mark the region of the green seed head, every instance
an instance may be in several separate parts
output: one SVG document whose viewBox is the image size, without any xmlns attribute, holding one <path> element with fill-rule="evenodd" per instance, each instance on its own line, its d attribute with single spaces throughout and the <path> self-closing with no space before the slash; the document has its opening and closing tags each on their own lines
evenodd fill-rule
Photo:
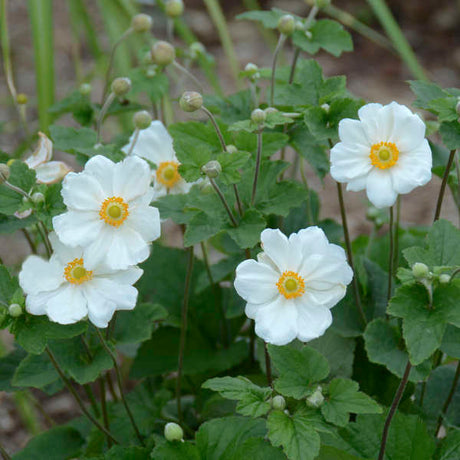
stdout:
<svg viewBox="0 0 460 460">
<path fill-rule="evenodd" d="M 200 109 L 203 105 L 203 98 L 201 94 L 197 92 L 193 91 L 185 91 L 181 97 L 179 103 L 182 110 L 186 112 L 194 112 Z"/>
<path fill-rule="evenodd" d="M 45 197 L 43 193 L 39 192 L 36 192 L 31 195 L 31 199 L 34 204 L 37 204 L 42 203 L 45 201 Z"/>
<path fill-rule="evenodd" d="M 287 14 L 288 15 L 284 15 L 278 20 L 278 24 L 277 26 L 280 33 L 285 35 L 288 36 L 292 34 L 295 30 L 296 26 L 295 18 L 291 15 Z"/>
<path fill-rule="evenodd" d="M 170 422 L 165 425 L 164 431 L 164 435 L 167 441 L 171 442 L 176 441 L 181 441 L 183 438 L 183 431 L 181 427 L 177 424 L 173 422 Z"/>
<path fill-rule="evenodd" d="M 238 151 L 237 147 L 235 145 L 229 144 L 231 145 L 227 145 L 227 152 L 230 153 L 234 153 Z"/>
<path fill-rule="evenodd" d="M 146 14 L 138 14 L 133 17 L 131 22 L 131 26 L 134 31 L 138 33 L 146 32 L 150 30 L 151 29 L 153 25 L 153 21 L 152 17 Z"/>
<path fill-rule="evenodd" d="M 128 93 L 131 89 L 132 85 L 131 84 L 131 80 L 128 78 L 124 77 L 120 77 L 113 80 L 111 87 L 112 92 L 117 96 L 119 97 L 124 95 Z"/>
<path fill-rule="evenodd" d="M 166 66 L 170 64 L 174 61 L 176 55 L 175 52 L 175 48 L 169 43 L 165 41 L 158 41 L 151 47 L 151 52 L 154 63 L 160 66 Z"/>
<path fill-rule="evenodd" d="M 206 50 L 203 44 L 199 42 L 193 42 L 190 46 L 190 53 L 192 58 L 195 59 L 200 56 L 204 55 Z"/>
<path fill-rule="evenodd" d="M 165 4 L 165 11 L 168 17 L 173 18 L 174 18 L 178 17 L 182 15 L 184 10 L 184 5 L 182 0 L 167 0 Z"/>
<path fill-rule="evenodd" d="M 322 393 L 322 389 L 319 385 L 315 391 L 314 391 L 312 395 L 309 396 L 306 400 L 307 405 L 311 407 L 316 408 L 320 407 L 324 401 L 324 397 Z"/>
<path fill-rule="evenodd" d="M 79 91 L 81 95 L 88 95 L 91 93 L 92 89 L 92 88 L 91 84 L 87 83 L 82 83 L 79 88 Z"/>
<path fill-rule="evenodd" d="M 133 117 L 133 121 L 136 128 L 141 130 L 146 129 L 149 127 L 152 121 L 152 117 L 151 116 L 147 111 L 143 110 L 143 111 L 136 112 Z"/>
<path fill-rule="evenodd" d="M 18 93 L 16 97 L 16 101 L 19 105 L 23 105 L 27 104 L 28 100 L 27 95 L 23 93 Z"/>
</svg>

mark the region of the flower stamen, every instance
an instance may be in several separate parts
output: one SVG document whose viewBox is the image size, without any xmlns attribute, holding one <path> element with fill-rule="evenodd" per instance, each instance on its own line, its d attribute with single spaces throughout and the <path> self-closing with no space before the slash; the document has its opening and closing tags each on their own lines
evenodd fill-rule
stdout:
<svg viewBox="0 0 460 460">
<path fill-rule="evenodd" d="M 294 298 L 302 296 L 305 292 L 305 284 L 304 280 L 298 273 L 291 271 L 284 271 L 280 277 L 276 285 L 277 285 L 280 294 L 284 295 L 286 299 Z"/>
<path fill-rule="evenodd" d="M 105 221 L 106 223 L 115 227 L 118 227 L 125 221 L 129 214 L 128 205 L 122 198 L 118 197 L 110 197 L 105 200 L 102 204 L 99 214 L 101 219 Z"/>
<path fill-rule="evenodd" d="M 156 178 L 158 182 L 159 182 L 168 188 L 172 188 L 181 178 L 181 177 L 178 171 L 179 163 L 172 161 L 168 161 L 164 162 L 161 162 L 158 167 L 156 171 Z"/>
<path fill-rule="evenodd" d="M 82 258 L 75 258 L 74 260 L 67 264 L 64 270 L 64 276 L 69 283 L 78 285 L 83 283 L 92 279 L 93 275 L 93 272 L 85 269 Z"/>
<path fill-rule="evenodd" d="M 391 167 L 395 165 L 399 157 L 399 151 L 395 144 L 391 142 L 379 142 L 371 146 L 371 152 L 369 156 L 371 160 L 372 165 L 381 169 L 386 169 Z"/>
</svg>

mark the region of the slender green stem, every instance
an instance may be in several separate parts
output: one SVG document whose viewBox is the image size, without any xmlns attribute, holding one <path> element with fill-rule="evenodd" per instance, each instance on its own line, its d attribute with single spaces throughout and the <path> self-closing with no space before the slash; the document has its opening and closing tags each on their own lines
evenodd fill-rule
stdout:
<svg viewBox="0 0 460 460">
<path fill-rule="evenodd" d="M 450 280 L 449 282 L 453 280 L 460 272 L 460 268 L 458 269 L 456 269 L 451 275 Z"/>
<path fill-rule="evenodd" d="M 113 401 L 118 402 L 119 400 L 119 398 L 115 390 L 113 382 L 111 376 L 109 372 L 107 372 L 105 376 L 105 377 L 110 394 L 113 400 Z"/>
<path fill-rule="evenodd" d="M 104 348 L 111 358 L 114 365 L 116 376 L 121 398 L 126 411 L 134 430 L 139 441 L 143 446 L 145 445 L 130 408 L 124 395 L 122 377 L 119 365 L 118 364 L 116 356 L 107 343 L 99 329 L 100 328 L 95 327 L 96 333 L 100 341 Z"/>
<path fill-rule="evenodd" d="M 192 80 L 199 90 L 201 94 L 202 93 L 204 92 L 203 87 L 199 80 L 185 67 L 180 64 L 175 60 L 173 62 L 174 67 L 175 67 L 190 79 Z"/>
<path fill-rule="evenodd" d="M 294 52 L 293 58 L 292 60 L 289 78 L 288 82 L 290 83 L 288 84 L 292 84 L 294 80 L 296 67 L 300 53 L 300 48 L 296 48 Z"/>
<path fill-rule="evenodd" d="M 270 387 L 272 386 L 272 376 L 271 363 L 270 356 L 268 352 L 267 344 L 268 343 L 264 342 L 264 352 L 265 358 L 266 372 L 267 382 Z"/>
<path fill-rule="evenodd" d="M 0 452 L 3 458 L 3 460 L 12 460 L 11 456 L 8 453 L 0 443 Z"/>
<path fill-rule="evenodd" d="M 97 127 L 97 143 L 100 143 L 101 133 L 102 123 L 108 109 L 114 100 L 116 96 L 113 92 L 111 92 L 103 104 L 98 117 L 96 125 Z"/>
<path fill-rule="evenodd" d="M 360 295 L 359 291 L 359 287 L 354 266 L 353 259 L 351 244 L 348 228 L 346 213 L 343 196 L 342 185 L 337 182 L 337 189 L 340 208 L 342 223 L 343 228 L 348 262 L 353 271 L 354 277 L 353 275 L 352 284 L 356 305 L 359 314 L 365 326 L 367 324 L 367 320 L 362 307 Z"/>
<path fill-rule="evenodd" d="M 90 385 L 86 384 L 82 386 L 88 399 L 90 403 L 92 409 L 96 417 L 99 417 L 100 415 L 99 409 L 97 403 L 94 393 Z"/>
<path fill-rule="evenodd" d="M 135 128 L 135 129 L 132 142 L 126 155 L 126 156 L 130 156 L 132 153 L 137 142 L 139 137 L 140 130 L 139 128 Z"/>
<path fill-rule="evenodd" d="M 236 227 L 238 225 L 228 204 L 225 198 L 225 197 L 217 184 L 214 179 L 210 178 L 209 179 L 210 182 L 220 199 L 231 221 L 233 226 Z"/>
<path fill-rule="evenodd" d="M 82 400 L 76 391 L 73 387 L 71 383 L 67 378 L 57 362 L 51 350 L 47 347 L 45 350 L 49 357 L 52 363 L 59 375 L 65 385 L 74 398 L 83 413 L 96 427 L 116 444 L 120 444 L 119 443 L 108 430 L 106 430 L 104 426 L 100 424 L 86 408 Z"/>
<path fill-rule="evenodd" d="M 389 302 L 392 295 L 392 287 L 393 271 L 394 249 L 394 238 L 393 234 L 394 222 L 394 211 L 393 206 L 389 208 L 389 256 L 388 279 L 388 284 L 387 301 Z"/>
<path fill-rule="evenodd" d="M 48 237 L 48 233 L 46 227 L 43 222 L 39 220 L 37 224 L 37 228 L 39 233 L 40 233 L 42 239 L 45 246 L 46 251 L 48 258 L 51 257 L 52 253 L 52 248 L 51 243 Z"/>
<path fill-rule="evenodd" d="M 459 227 L 460 225 L 460 166 L 459 153 L 457 150 L 455 157 L 455 165 L 457 177 L 457 191 L 456 196 L 454 193 L 454 199 L 456 203 L 458 213 L 459 223 Z"/>
<path fill-rule="evenodd" d="M 382 437 L 380 450 L 378 460 L 383 460 L 385 452 L 389 429 L 391 424 L 392 419 L 397 409 L 404 392 L 405 388 L 407 384 L 412 365 L 409 360 L 405 369 L 404 374 L 399 386 L 395 395 L 391 406 L 385 422 Z"/>
<path fill-rule="evenodd" d="M 401 206 L 401 197 L 402 196 L 398 195 L 396 206 L 396 217 L 394 229 L 394 246 L 393 269 L 393 276 L 399 264 L 399 232 L 400 228 Z"/>
<path fill-rule="evenodd" d="M 263 131 L 262 127 L 260 127 L 257 133 L 257 150 L 256 157 L 255 172 L 253 182 L 252 192 L 251 199 L 251 206 L 253 206 L 255 201 L 256 196 L 258 179 L 260 171 L 261 158 L 262 152 L 262 141 L 263 137 L 262 135 Z"/>
<path fill-rule="evenodd" d="M 167 41 L 171 43 L 173 42 L 174 38 L 174 22 L 172 18 L 168 17 L 167 19 L 166 26 L 166 33 Z"/>
<path fill-rule="evenodd" d="M 187 330 L 189 298 L 194 259 L 194 249 L 192 245 L 188 249 L 188 260 L 183 299 L 181 317 L 181 328 L 178 361 L 178 367 L 176 387 L 176 400 L 179 424 L 182 424 L 183 418 L 181 403 L 181 390 L 183 366 L 185 347 Z"/>
<path fill-rule="evenodd" d="M 274 51 L 271 70 L 271 74 L 270 97 L 270 106 L 273 106 L 274 102 L 275 81 L 276 65 L 278 57 L 279 54 L 283 46 L 287 36 L 281 33 L 279 37 L 278 42 Z"/>
<path fill-rule="evenodd" d="M 105 384 L 103 377 L 102 376 L 98 379 L 99 385 L 100 397 L 101 407 L 103 418 L 104 427 L 109 431 L 110 429 L 109 419 L 107 409 L 106 391 Z M 108 444 L 109 450 L 112 445 L 112 443 L 110 439 L 108 439 Z"/>
<path fill-rule="evenodd" d="M 22 232 L 27 241 L 29 246 L 32 253 L 33 254 L 37 254 L 37 248 L 30 233 L 26 228 L 22 229 Z"/>
<path fill-rule="evenodd" d="M 458 383 L 460 378 L 460 361 L 458 361 L 454 378 L 451 387 L 450 391 L 446 400 L 442 408 L 442 410 L 437 422 L 436 432 L 436 438 L 438 437 L 442 424 L 443 420 L 447 413 L 449 407 L 456 392 Z"/>
<path fill-rule="evenodd" d="M 450 151 L 449 158 L 445 169 L 437 201 L 434 219 L 436 222 L 440 217 L 441 212 L 442 204 L 449 175 L 454 159 L 456 152 L 455 148 Z"/>
</svg>

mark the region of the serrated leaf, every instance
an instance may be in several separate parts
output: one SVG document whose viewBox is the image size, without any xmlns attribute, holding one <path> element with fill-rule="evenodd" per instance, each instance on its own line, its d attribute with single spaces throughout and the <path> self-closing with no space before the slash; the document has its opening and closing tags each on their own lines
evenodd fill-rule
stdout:
<svg viewBox="0 0 460 460">
<path fill-rule="evenodd" d="M 222 171 L 218 178 L 227 185 L 234 184 L 240 181 L 241 177 L 239 170 L 244 167 L 250 158 L 250 154 L 246 152 L 239 152 L 232 153 L 222 153 L 217 155 L 216 159 L 220 164 L 222 168 Z"/>
<path fill-rule="evenodd" d="M 19 287 L 19 285 L 16 277 L 10 276 L 8 269 L 4 265 L 0 265 L 0 301 L 5 307 L 9 305 L 12 297 L 16 291 Z"/>
<path fill-rule="evenodd" d="M 159 445 L 155 447 L 151 453 L 150 458 L 157 460 L 200 460 L 200 456 L 197 447 L 193 444 L 189 442 L 181 442 L 177 441 L 175 442 L 166 442 Z"/>
<path fill-rule="evenodd" d="M 30 354 L 22 360 L 17 368 L 12 381 L 13 386 L 20 387 L 27 387 L 42 388 L 54 382 L 60 378 L 57 372 L 49 358 L 46 354 L 36 355 Z"/>
<path fill-rule="evenodd" d="M 221 219 L 203 212 L 199 212 L 191 218 L 187 225 L 184 235 L 184 246 L 187 247 L 191 246 L 206 240 L 215 235 L 221 230 L 224 225 L 223 221 Z"/>
<path fill-rule="evenodd" d="M 285 181 L 278 182 L 270 186 L 268 196 L 264 199 L 257 199 L 255 204 L 257 209 L 265 215 L 272 214 L 280 215 L 284 217 L 288 215 L 290 210 L 302 204 L 307 198 L 307 194 L 303 185 L 297 182 L 285 180 Z"/>
<path fill-rule="evenodd" d="M 460 359 L 460 328 L 448 325 L 444 334 L 441 346 L 441 350 L 448 355 L 456 359 Z"/>
<path fill-rule="evenodd" d="M 434 83 L 425 81 L 409 81 L 411 89 L 417 97 L 412 106 L 420 108 L 428 109 L 430 102 L 436 99 L 443 98 L 449 96 L 449 94 L 439 86 Z"/>
<path fill-rule="evenodd" d="M 12 386 L 12 380 L 17 368 L 22 360 L 26 357 L 26 353 L 22 349 L 18 348 L 8 354 L 0 358 L 0 391 L 12 392 L 18 389 Z"/>
<path fill-rule="evenodd" d="M 246 210 L 237 227 L 228 229 L 227 232 L 236 243 L 242 249 L 254 247 L 260 240 L 260 235 L 266 226 L 266 222 L 261 213 L 254 209 Z"/>
<path fill-rule="evenodd" d="M 446 147 L 450 150 L 460 149 L 460 123 L 456 120 L 453 121 L 441 123 L 439 130 L 440 136 L 441 134 L 442 141 Z"/>
<path fill-rule="evenodd" d="M 78 129 L 56 125 L 52 125 L 50 128 L 50 132 L 53 143 L 54 149 L 74 154 L 81 153 L 88 156 L 90 152 L 95 150 L 94 147 L 97 141 L 97 134 L 94 130 L 87 128 L 82 128 Z"/>
</svg>

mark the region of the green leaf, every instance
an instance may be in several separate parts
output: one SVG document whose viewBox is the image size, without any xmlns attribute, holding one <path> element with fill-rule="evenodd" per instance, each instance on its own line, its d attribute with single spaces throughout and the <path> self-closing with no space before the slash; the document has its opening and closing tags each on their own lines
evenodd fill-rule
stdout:
<svg viewBox="0 0 460 460">
<path fill-rule="evenodd" d="M 401 334 L 398 327 L 393 325 L 382 318 L 377 318 L 368 324 L 364 334 L 365 346 L 368 357 L 371 362 L 383 365 L 391 372 L 400 378 L 402 378 L 409 357 L 408 353 L 401 348 Z M 426 379 L 431 370 L 431 365 L 428 360 L 419 365 L 412 367 L 409 377 L 410 382 L 418 382 Z"/>
<path fill-rule="evenodd" d="M 74 428 L 63 426 L 57 426 L 31 439 L 23 450 L 13 456 L 13 460 L 43 460 L 45 454 L 47 460 L 61 460 L 79 457 L 85 441 L 79 432 Z"/>
<path fill-rule="evenodd" d="M 187 247 L 191 246 L 206 240 L 215 235 L 221 230 L 224 225 L 223 220 L 218 217 L 210 215 L 204 212 L 200 212 L 193 216 L 188 223 L 184 236 L 184 246 Z"/>
<path fill-rule="evenodd" d="M 277 28 L 279 19 L 283 14 L 289 14 L 278 9 L 274 8 L 270 11 L 263 11 L 255 10 L 246 12 L 238 15 L 235 19 L 242 20 L 247 20 L 259 22 L 266 28 L 271 29 Z"/>
<path fill-rule="evenodd" d="M 347 379 L 336 378 L 331 381 L 328 388 L 328 394 L 325 401 L 321 407 L 321 412 L 326 420 L 330 423 L 340 426 L 345 426 L 349 420 L 350 413 L 364 414 L 369 413 L 381 413 L 382 409 L 375 401 L 365 394 L 359 391 L 359 387 L 358 383 Z"/>
<path fill-rule="evenodd" d="M 187 147 L 186 154 L 182 149 L 177 152 L 177 156 L 180 162 L 179 172 L 183 179 L 189 182 L 197 181 L 202 175 L 201 169 L 211 158 L 211 152 L 198 146 L 192 144 Z"/>
<path fill-rule="evenodd" d="M 133 94 L 146 93 L 152 102 L 159 102 L 163 96 L 168 93 L 169 87 L 169 79 L 164 73 L 160 72 L 155 73 L 153 76 L 149 76 L 147 69 L 140 68 L 130 69 L 128 76 L 131 80 L 132 85 L 131 92 Z"/>
<path fill-rule="evenodd" d="M 84 126 L 90 126 L 94 117 L 94 108 L 88 96 L 82 94 L 77 89 L 53 105 L 49 108 L 49 112 L 59 116 L 67 113 L 71 113 L 77 122 Z"/>
<path fill-rule="evenodd" d="M 0 303 L 4 303 L 4 306 L 9 306 L 11 299 L 19 287 L 19 285 L 16 277 L 10 276 L 8 269 L 4 265 L 0 265 Z"/>
<path fill-rule="evenodd" d="M 23 219 L 18 218 L 13 216 L 8 216 L 0 214 L 0 234 L 10 234 L 20 229 L 26 228 L 36 223 L 37 220 L 34 214 L 31 215 Z"/>
<path fill-rule="evenodd" d="M 286 134 L 275 132 L 262 132 L 262 157 L 265 158 L 269 157 L 283 148 L 288 142 L 289 138 Z M 255 152 L 257 148 L 257 136 L 246 132 L 242 131 L 234 134 L 234 143 L 238 150 L 249 152 Z"/>
<path fill-rule="evenodd" d="M 263 438 L 266 433 L 265 421 L 261 419 L 254 419 L 243 417 L 232 416 L 228 417 L 214 419 L 201 425 L 196 435 L 196 443 L 202 459 L 211 460 L 226 460 L 235 459 L 235 454 L 245 440 L 256 438 Z"/>
<path fill-rule="evenodd" d="M 259 198 L 256 202 L 256 207 L 264 214 L 275 214 L 283 216 L 287 216 L 292 208 L 298 207 L 307 197 L 304 187 L 298 182 L 286 180 L 272 184 L 267 197 L 263 198 L 256 194 Z"/>
<path fill-rule="evenodd" d="M 171 219 L 178 224 L 185 224 L 199 211 L 186 209 L 189 198 L 187 194 L 170 194 L 159 198 L 153 203 L 159 210 L 162 219 Z"/>
<path fill-rule="evenodd" d="M 28 193 L 30 192 L 36 181 L 35 171 L 31 169 L 24 163 L 16 159 L 10 166 L 10 175 L 8 181 L 13 185 Z M 4 185 L 0 185 L 0 213 L 8 215 L 12 215 L 19 209 L 23 202 L 23 196 L 19 193 L 15 192 Z"/>
<path fill-rule="evenodd" d="M 456 111 L 456 107 L 458 99 L 459 98 L 451 96 L 446 98 L 441 98 L 435 99 L 429 102 L 429 109 L 437 114 L 439 121 L 444 122 L 442 121 L 449 122 L 455 121 L 458 119 L 458 115 Z"/>
<path fill-rule="evenodd" d="M 159 445 L 151 452 L 151 458 L 157 460 L 200 460 L 200 456 L 197 447 L 193 444 L 189 442 L 183 442 L 178 441 L 174 442 L 166 442 Z M 131 457 L 126 457 L 126 460 L 136 460 Z"/>
<path fill-rule="evenodd" d="M 19 389 L 12 386 L 12 380 L 17 368 L 26 355 L 22 349 L 18 348 L 8 354 L 0 358 L 0 391 L 11 392 L 18 390 Z"/>
<path fill-rule="evenodd" d="M 409 81 L 411 89 L 417 97 L 412 106 L 424 109 L 428 109 L 431 101 L 449 96 L 447 92 L 440 87 L 434 83 L 425 81 Z"/>
<path fill-rule="evenodd" d="M 35 355 L 29 354 L 26 358 L 22 360 L 15 372 L 12 382 L 13 386 L 20 387 L 27 387 L 42 388 L 54 382 L 60 378 L 47 354 Z"/>
<path fill-rule="evenodd" d="M 246 210 L 237 227 L 228 229 L 228 233 L 240 248 L 244 249 L 254 247 L 259 241 L 261 232 L 266 228 L 266 222 L 261 213 L 253 208 Z"/>
<path fill-rule="evenodd" d="M 453 358 L 460 359 L 460 328 L 448 325 L 444 334 L 441 346 L 441 350 L 448 355 Z"/>
<path fill-rule="evenodd" d="M 97 141 L 97 135 L 94 130 L 87 128 L 82 128 L 78 129 L 56 125 L 52 125 L 50 128 L 50 132 L 54 147 L 54 149 L 73 154 L 81 153 L 86 156 L 92 156 L 95 152 L 95 145 Z"/>
<path fill-rule="evenodd" d="M 267 422 L 269 440 L 275 446 L 282 446 L 287 458 L 291 460 L 312 460 L 316 458 L 319 453 L 320 445 L 320 438 L 318 434 L 312 426 L 309 419 L 302 413 L 296 413 L 292 416 L 288 415 L 281 411 L 272 411 L 268 417 Z"/>
<path fill-rule="evenodd" d="M 316 460 L 366 460 L 361 457 L 356 456 L 348 453 L 342 450 L 340 450 L 334 447 L 322 445 L 319 456 Z"/>
<path fill-rule="evenodd" d="M 280 449 L 274 447 L 264 440 L 259 438 L 250 438 L 243 442 L 235 452 L 232 457 L 228 458 L 228 460 L 240 460 L 244 459 L 259 460 L 285 460 L 285 456 Z"/>
<path fill-rule="evenodd" d="M 456 120 L 453 121 L 441 123 L 439 131 L 441 135 L 442 141 L 446 147 L 450 150 L 452 150 L 460 148 L 460 123 Z"/>
<path fill-rule="evenodd" d="M 435 456 L 436 460 L 458 460 L 460 457 L 460 431 L 456 430 L 454 431 L 450 431 L 446 437 L 447 438 L 442 439 L 439 447 Z"/>
<path fill-rule="evenodd" d="M 280 347 L 269 345 L 268 350 L 274 366 L 278 370 L 279 376 L 274 385 L 276 390 L 285 396 L 292 397 L 300 399 L 308 395 L 311 390 L 310 386 L 326 378 L 329 373 L 329 366 L 327 361 L 322 355 L 312 348 L 306 346 L 299 349 L 287 346 Z"/>
<path fill-rule="evenodd" d="M 270 404 L 267 400 L 272 392 L 271 388 L 266 387 L 262 388 L 254 384 L 247 378 L 239 376 L 235 378 L 231 377 L 214 378 L 205 382 L 201 387 L 219 392 L 225 398 L 239 401 L 236 409 L 239 414 L 255 417 L 259 417 L 267 413 L 271 408 Z"/>
<path fill-rule="evenodd" d="M 225 184 L 228 185 L 236 183 L 240 181 L 241 177 L 239 170 L 244 167 L 250 158 L 250 154 L 246 152 L 241 152 L 239 151 L 231 154 L 225 152 L 217 155 L 216 159 L 220 164 L 222 168 L 222 171 L 218 178 Z"/>
</svg>

